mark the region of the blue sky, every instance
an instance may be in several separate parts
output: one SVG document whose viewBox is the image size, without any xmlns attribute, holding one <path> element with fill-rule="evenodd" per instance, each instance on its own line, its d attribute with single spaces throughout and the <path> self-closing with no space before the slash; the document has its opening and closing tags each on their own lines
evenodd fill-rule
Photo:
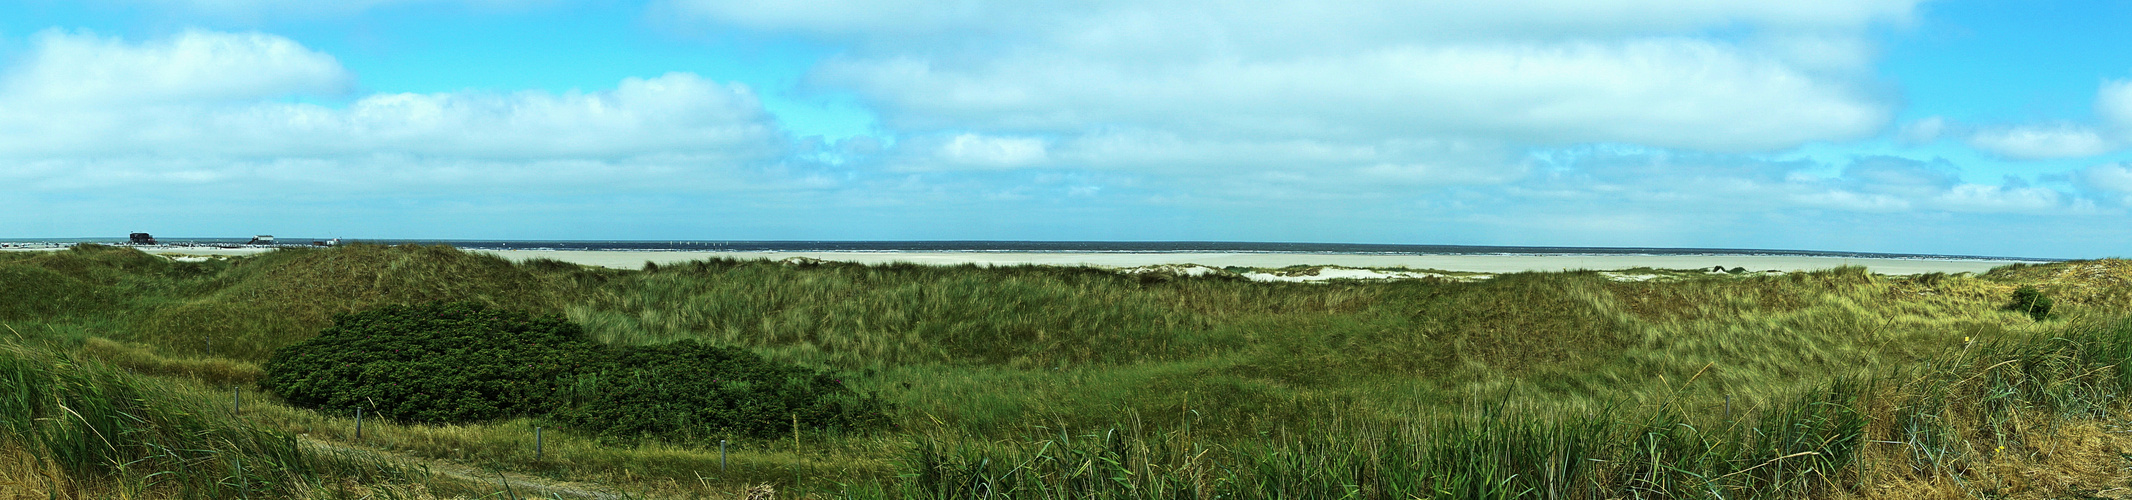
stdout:
<svg viewBox="0 0 2132 500">
<path fill-rule="evenodd" d="M 1212 240 L 1504 245 L 1731 247 L 2082 258 L 2124 255 L 2132 230 L 2132 100 L 2131 5 L 2110 2 L 1542 0 L 1488 2 L 815 0 L 366 0 L 335 2 L 267 0 L 0 0 L 0 205 L 0 237 L 280 235 L 357 238 L 852 240 Z"/>
</svg>

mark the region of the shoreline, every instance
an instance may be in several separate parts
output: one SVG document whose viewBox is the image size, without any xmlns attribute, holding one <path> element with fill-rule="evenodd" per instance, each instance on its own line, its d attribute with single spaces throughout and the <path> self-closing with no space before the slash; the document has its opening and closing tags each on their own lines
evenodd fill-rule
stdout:
<svg viewBox="0 0 2132 500">
<path fill-rule="evenodd" d="M 1365 269 L 1404 269 L 1493 274 L 1577 270 L 1613 271 L 1638 268 L 1685 270 L 1740 267 L 1750 271 L 1794 272 L 1826 269 L 1849 265 L 1864 266 L 1871 272 L 1888 275 L 1935 273 L 1981 273 L 2008 264 L 2042 262 L 2021 260 L 1916 259 L 1759 255 L 1447 255 L 1221 252 L 1036 252 L 768 251 L 719 252 L 715 251 L 550 250 L 464 249 L 469 253 L 491 254 L 514 262 L 545 258 L 582 265 L 624 269 L 642 268 L 646 262 L 664 265 L 719 258 L 747 260 L 784 260 L 796 258 L 867 264 L 905 263 L 949 266 L 958 265 L 1003 266 L 1027 265 L 1074 266 L 1126 269 L 1155 266 L 1197 266 L 1272 269 L 1295 266 L 1316 266 Z M 269 248 L 143 247 L 150 254 L 198 257 L 249 255 L 273 250 Z M 17 248 L 5 251 L 50 251 L 58 248 Z"/>
<path fill-rule="evenodd" d="M 1494 274 L 1533 271 L 1656 269 L 1708 269 L 1716 266 L 1743 267 L 1751 271 L 1808 271 L 1857 264 L 1879 274 L 1902 275 L 1938 272 L 1985 272 L 1994 267 L 2030 261 L 1891 259 L 1785 256 L 1489 255 L 1398 255 L 1270 253 L 1047 253 L 999 252 L 659 252 L 535 250 L 469 250 L 496 255 L 515 262 L 541 258 L 612 268 L 641 268 L 646 261 L 662 265 L 715 258 L 783 260 L 797 258 L 869 264 L 908 263 L 927 265 L 960 265 L 1001 266 L 1026 265 L 1079 266 L 1122 269 L 1153 266 L 1197 265 L 1217 268 L 1236 267 L 1270 269 L 1297 266 L 1319 266 L 1353 268 L 1394 268 Z"/>
</svg>

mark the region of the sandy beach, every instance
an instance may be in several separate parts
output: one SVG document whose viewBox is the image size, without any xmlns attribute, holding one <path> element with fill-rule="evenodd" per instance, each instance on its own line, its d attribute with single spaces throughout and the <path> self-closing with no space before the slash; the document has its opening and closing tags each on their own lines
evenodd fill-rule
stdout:
<svg viewBox="0 0 2132 500">
<path fill-rule="evenodd" d="M 1279 268 L 1293 266 L 1324 266 L 1342 268 L 1399 268 L 1492 274 L 1531 271 L 1653 269 L 1708 269 L 1716 266 L 1739 267 L 1752 271 L 1792 272 L 1861 265 L 1878 274 L 1905 275 L 1936 272 L 1957 273 L 1981 273 L 1998 266 L 2029 261 L 2007 260 L 1953 260 L 1769 256 L 1518 255 L 1378 255 L 1290 253 L 1091 253 L 1039 252 L 728 252 L 524 250 L 469 250 L 496 255 L 515 262 L 542 258 L 609 268 L 640 268 L 647 262 L 663 265 L 716 258 L 785 260 L 795 258 L 874 264 L 902 262 L 929 265 L 977 265 L 986 266 L 1045 265 L 1120 268 L 1172 265 L 1198 265 L 1210 267 Z M 148 253 L 178 257 L 236 256 L 265 252 L 268 248 L 146 247 Z M 17 248 L 0 250 L 21 251 L 50 251 L 58 248 Z"/>
<path fill-rule="evenodd" d="M 1692 269 L 1718 266 L 1741 267 L 1755 271 L 1804 271 L 1858 264 L 1880 274 L 1903 275 L 1935 272 L 1982 272 L 2018 261 L 1877 259 L 1771 256 L 1584 256 L 1562 255 L 1377 255 L 1273 253 L 1037 253 L 1015 252 L 651 252 L 605 251 L 480 250 L 515 261 L 545 258 L 581 264 L 618 268 L 640 268 L 647 262 L 666 264 L 716 258 L 784 260 L 797 257 L 822 260 L 874 264 L 900 262 L 933 265 L 1048 265 L 1126 268 L 1147 266 L 1195 264 L 1218 268 L 1229 267 L 1276 268 L 1301 265 L 1358 268 L 1400 268 L 1487 273 L 1574 270 L 1613 270 L 1643 267 L 1663 269 Z"/>
</svg>

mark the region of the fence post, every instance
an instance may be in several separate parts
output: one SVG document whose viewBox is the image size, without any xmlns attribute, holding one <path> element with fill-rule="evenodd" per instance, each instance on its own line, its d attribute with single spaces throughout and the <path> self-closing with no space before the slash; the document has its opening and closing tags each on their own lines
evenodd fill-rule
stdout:
<svg viewBox="0 0 2132 500">
<path fill-rule="evenodd" d="M 232 386 L 233 394 L 233 413 L 237 414 L 241 414 L 241 386 Z"/>
<path fill-rule="evenodd" d="M 727 456 L 727 440 L 721 439 L 720 444 L 721 470 L 726 470 L 728 465 Z"/>
<path fill-rule="evenodd" d="M 363 422 L 363 408 L 358 407 L 356 412 L 355 423 L 355 438 L 359 440 L 362 436 Z"/>
<path fill-rule="evenodd" d="M 536 426 L 536 460 L 542 459 L 543 454 L 543 428 L 539 426 Z"/>
</svg>

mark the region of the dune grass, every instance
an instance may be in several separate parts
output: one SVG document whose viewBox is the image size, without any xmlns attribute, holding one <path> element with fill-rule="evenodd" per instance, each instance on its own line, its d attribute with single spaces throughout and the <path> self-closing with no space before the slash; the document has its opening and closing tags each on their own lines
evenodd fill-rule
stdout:
<svg viewBox="0 0 2132 500">
<path fill-rule="evenodd" d="M 1466 408 L 1396 424 L 1326 420 L 1253 438 L 1223 440 L 1195 432 L 1196 412 L 1178 427 L 1147 426 L 1139 418 L 1119 427 L 1090 430 L 1049 429 L 1006 440 L 980 441 L 921 438 L 904 461 L 909 479 L 886 488 L 849 492 L 851 498 L 1511 498 L 1792 498 L 1826 496 L 2074 498 L 2126 486 L 2125 465 L 2132 440 L 2097 428 L 2122 419 L 2119 396 L 2132 386 L 2132 323 L 2077 325 L 2055 334 L 1973 344 L 1935 358 L 1935 362 L 1864 379 L 1837 378 L 1768 405 L 1722 408 L 1680 400 L 1678 389 L 1654 405 L 1615 407 L 1584 414 L 1526 406 L 1508 397 L 1478 398 Z"/>
<path fill-rule="evenodd" d="M 9 341 L 0 347 L 0 423 L 0 481 L 10 493 L 0 497 L 99 498 L 261 498 L 324 493 L 342 481 L 377 484 L 420 483 L 420 471 L 410 471 L 362 454 L 330 451 L 300 444 L 295 437 L 245 423 L 228 407 L 211 404 L 205 394 L 150 378 L 127 374 L 107 365 Z"/>
<path fill-rule="evenodd" d="M 865 435 L 802 432 L 798 439 L 732 439 L 721 470 L 716 448 L 594 438 L 548 430 L 543 458 L 530 457 L 531 419 L 457 427 L 372 423 L 360 445 L 402 456 L 606 484 L 653 496 L 726 495 L 763 482 L 812 496 L 959 498 L 986 493 L 1045 498 L 1240 497 L 1889 497 L 2074 492 L 2107 479 L 2011 482 L 2020 466 L 2080 471 L 2071 456 L 2120 461 L 2106 427 L 2122 420 L 2110 401 L 2124 382 L 2109 355 L 2123 356 L 2121 317 L 2132 310 L 2132 266 L 2113 260 L 2002 268 L 1983 275 L 1879 276 L 1858 268 L 1782 274 L 1651 271 L 1665 278 L 1638 282 L 1599 272 L 1515 273 L 1479 280 L 1430 279 L 1386 282 L 1256 283 L 1222 277 L 1030 266 L 994 268 L 713 260 L 621 272 L 543 260 L 518 264 L 449 248 L 352 246 L 187 263 L 94 245 L 46 253 L 0 253 L 0 278 L 10 281 L 0 320 L 11 332 L 172 384 L 218 390 L 255 382 L 258 360 L 323 328 L 334 313 L 450 298 L 566 315 L 602 342 L 639 346 L 691 339 L 747 348 L 771 358 L 842 371 L 861 390 L 878 391 L 897 405 L 895 430 Z M 262 401 L 250 425 L 353 446 L 352 421 Z M 2024 284 L 2058 299 L 2044 322 L 2001 307 Z"/>
</svg>

